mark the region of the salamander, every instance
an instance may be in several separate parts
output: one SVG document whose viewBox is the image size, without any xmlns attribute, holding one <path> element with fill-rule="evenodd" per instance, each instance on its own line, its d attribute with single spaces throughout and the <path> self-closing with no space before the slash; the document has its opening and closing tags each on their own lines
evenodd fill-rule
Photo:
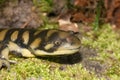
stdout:
<svg viewBox="0 0 120 80">
<path fill-rule="evenodd" d="M 68 32 L 60 30 L 50 29 L 44 30 L 30 29 L 26 29 L 14 28 L 12 29 L 0 29 L 0 69 L 2 66 L 6 66 L 9 70 L 10 66 L 11 60 L 9 60 L 9 54 L 13 54 L 17 56 L 28 57 L 45 56 L 64 55 L 67 55 L 72 54 L 78 52 L 81 45 L 81 43 L 78 37 L 75 36 L 73 32 Z"/>
</svg>

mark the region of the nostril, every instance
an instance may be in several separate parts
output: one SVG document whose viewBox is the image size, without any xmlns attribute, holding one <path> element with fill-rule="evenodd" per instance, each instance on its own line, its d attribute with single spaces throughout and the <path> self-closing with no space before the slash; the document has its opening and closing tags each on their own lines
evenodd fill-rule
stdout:
<svg viewBox="0 0 120 80">
<path fill-rule="evenodd" d="M 72 45 L 75 43 L 73 42 L 69 43 Z"/>
</svg>

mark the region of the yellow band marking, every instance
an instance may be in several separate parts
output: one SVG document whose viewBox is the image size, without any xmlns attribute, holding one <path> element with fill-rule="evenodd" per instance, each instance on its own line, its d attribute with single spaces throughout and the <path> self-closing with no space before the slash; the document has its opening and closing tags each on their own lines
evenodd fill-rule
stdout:
<svg viewBox="0 0 120 80">
<path fill-rule="evenodd" d="M 22 56 L 25 57 L 35 57 L 35 55 L 31 54 L 31 53 L 28 49 L 24 48 L 22 48 L 21 51 Z"/>
<path fill-rule="evenodd" d="M 37 31 L 33 34 L 35 35 L 39 34 L 42 30 L 38 31 Z"/>
<path fill-rule="evenodd" d="M 16 43 L 10 41 L 7 46 L 8 46 L 8 47 L 10 51 L 14 51 L 21 52 L 20 48 L 21 49 Z"/>
<path fill-rule="evenodd" d="M 60 38 L 62 39 L 67 37 L 68 36 L 70 35 L 66 32 L 60 32 L 59 35 Z"/>
<path fill-rule="evenodd" d="M 18 35 L 18 31 L 14 31 L 16 32 L 13 32 L 11 36 L 11 40 L 14 41 L 17 39 Z"/>
<path fill-rule="evenodd" d="M 1 51 L 1 57 L 7 59 L 8 60 L 9 49 L 7 47 Z"/>
<path fill-rule="evenodd" d="M 34 57 L 34 56 L 28 49 L 19 47 L 16 43 L 12 42 L 9 42 L 8 47 L 10 51 L 15 51 L 21 53 L 23 57 Z M 3 51 L 6 52 L 6 56 L 7 54 L 7 49 Z"/>
<path fill-rule="evenodd" d="M 5 38 L 6 32 L 7 34 L 8 29 L 4 29 L 6 30 L 2 30 L 0 33 L 0 41 L 1 41 Z"/>
<path fill-rule="evenodd" d="M 36 38 L 30 45 L 31 48 L 33 49 L 39 47 L 41 40 L 40 38 Z"/>
<path fill-rule="evenodd" d="M 47 37 L 47 38 L 51 36 L 53 33 L 58 32 L 55 30 L 50 30 L 49 32 L 48 30 Z"/>
<path fill-rule="evenodd" d="M 47 44 L 45 47 L 46 51 L 47 50 L 51 49 L 54 45 L 55 44 Z"/>
<path fill-rule="evenodd" d="M 23 37 L 23 43 L 26 44 L 28 43 L 29 39 L 29 31 L 25 31 L 23 34 L 22 39 Z"/>
</svg>

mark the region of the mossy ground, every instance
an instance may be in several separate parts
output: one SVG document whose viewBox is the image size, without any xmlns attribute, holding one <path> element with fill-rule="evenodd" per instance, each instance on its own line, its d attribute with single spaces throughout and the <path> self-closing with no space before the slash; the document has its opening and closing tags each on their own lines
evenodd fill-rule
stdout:
<svg viewBox="0 0 120 80">
<path fill-rule="evenodd" d="M 118 34 L 112 30 L 110 26 L 109 25 L 105 25 L 98 31 L 93 31 L 86 33 L 86 36 L 83 36 L 82 41 L 82 43 L 84 47 L 88 47 L 88 46 L 92 48 L 97 49 L 97 52 L 98 56 L 94 58 L 88 56 L 89 59 L 90 57 L 92 61 L 93 59 L 97 62 L 100 62 L 101 66 L 103 64 L 107 64 L 106 69 L 102 74 L 101 76 L 97 76 L 99 75 L 99 70 L 98 73 L 94 72 L 94 69 L 92 72 L 90 69 L 85 69 L 87 68 L 82 65 L 83 62 L 81 61 L 84 60 L 84 55 L 80 62 L 70 64 L 66 64 L 65 65 L 64 60 L 66 60 L 65 56 L 64 58 L 51 57 L 53 58 L 48 57 L 44 59 L 45 58 L 26 58 L 28 59 L 22 58 L 12 58 L 17 61 L 17 64 L 15 64 L 11 65 L 11 68 L 9 72 L 4 67 L 0 72 L 0 79 L 3 80 L 106 80 L 106 77 L 108 80 L 108 78 L 112 80 L 119 80 L 120 78 L 120 54 L 119 56 L 120 50 L 119 52 L 120 44 L 120 39 Z M 78 57 L 74 56 L 69 59 L 75 58 L 73 60 L 77 58 Z M 59 63 L 59 60 L 61 60 L 64 64 Z M 88 55 L 83 52 L 82 54 Z M 85 65 L 88 67 L 89 68 L 89 65 Z M 87 61 L 88 63 L 90 62 L 88 61 Z M 93 54 L 88 54 L 91 55 Z M 69 63 L 69 60 L 68 61 Z"/>
<path fill-rule="evenodd" d="M 120 78 L 120 49 L 119 51 L 120 47 L 120 36 L 119 32 L 114 31 L 110 25 L 106 24 L 107 25 L 104 25 L 101 27 L 102 28 L 96 31 L 92 31 L 85 34 L 87 34 L 87 37 L 84 37 L 82 40 L 84 45 L 88 46 L 88 45 L 93 48 L 96 49 L 97 49 L 97 50 L 99 57 L 98 57 L 94 60 L 99 61 L 100 61 L 101 64 L 105 64 L 106 69 L 105 73 L 103 73 L 105 77 L 109 77 L 112 80 L 119 80 Z"/>
<path fill-rule="evenodd" d="M 50 62 L 37 59 L 27 59 L 25 60 L 20 60 L 17 65 L 11 66 L 11 69 L 8 73 L 6 70 L 2 69 L 0 73 L 1 73 L 0 78 L 3 80 L 34 80 L 32 79 L 37 80 L 85 80 L 83 79 L 87 80 L 86 79 L 92 80 L 96 80 L 98 78 L 92 73 L 93 74 L 89 74 L 89 72 L 85 69 L 83 68 L 81 64 L 67 65 L 62 65 Z"/>
</svg>

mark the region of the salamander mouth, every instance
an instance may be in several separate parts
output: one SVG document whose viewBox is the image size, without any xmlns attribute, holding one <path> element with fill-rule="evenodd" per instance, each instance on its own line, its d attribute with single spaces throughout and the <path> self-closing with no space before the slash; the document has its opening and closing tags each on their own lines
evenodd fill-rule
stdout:
<svg viewBox="0 0 120 80">
<path fill-rule="evenodd" d="M 80 50 L 80 48 L 75 48 L 73 49 L 69 49 L 69 50 L 73 51 L 77 51 L 76 52 Z"/>
<path fill-rule="evenodd" d="M 44 56 L 49 56 L 62 55 L 69 55 L 79 52 L 79 48 L 75 48 L 71 49 L 67 48 L 69 49 L 60 49 L 53 52 L 48 52 L 41 50 L 36 50 L 35 55 Z"/>
<path fill-rule="evenodd" d="M 80 49 L 80 46 L 76 46 L 78 47 L 72 47 L 70 48 L 71 47 L 67 48 L 71 50 Z"/>
<path fill-rule="evenodd" d="M 70 49 L 69 48 L 67 49 L 59 50 L 54 52 L 53 54 L 58 55 L 68 55 L 73 54 L 79 52 L 79 48 L 80 50 L 79 46 L 78 48 L 74 48 Z"/>
<path fill-rule="evenodd" d="M 76 47 L 72 48 L 68 48 L 65 50 L 71 50 L 72 51 L 76 50 L 77 51 L 78 50 L 79 52 L 80 47 Z"/>
</svg>

